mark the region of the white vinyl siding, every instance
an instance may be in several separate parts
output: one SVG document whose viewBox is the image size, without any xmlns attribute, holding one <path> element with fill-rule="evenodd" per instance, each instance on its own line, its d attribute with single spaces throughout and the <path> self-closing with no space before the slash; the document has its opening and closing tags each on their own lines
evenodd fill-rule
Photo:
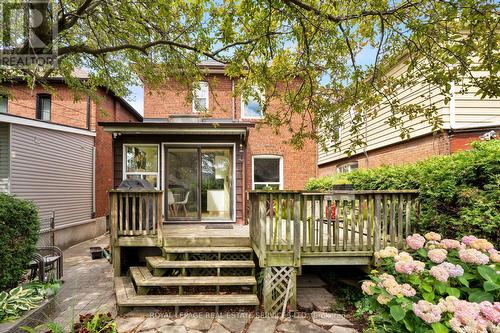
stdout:
<svg viewBox="0 0 500 333">
<path fill-rule="evenodd" d="M 51 211 L 55 212 L 57 226 L 67 225 L 92 219 L 93 205 L 93 156 L 94 138 L 90 136 L 22 125 L 11 124 L 11 194 L 26 199 L 32 200 L 38 206 L 40 215 L 42 218 L 50 215 Z"/>
<path fill-rule="evenodd" d="M 9 149 L 9 124 L 5 123 L 0 123 L 0 193 L 9 193 Z"/>
</svg>

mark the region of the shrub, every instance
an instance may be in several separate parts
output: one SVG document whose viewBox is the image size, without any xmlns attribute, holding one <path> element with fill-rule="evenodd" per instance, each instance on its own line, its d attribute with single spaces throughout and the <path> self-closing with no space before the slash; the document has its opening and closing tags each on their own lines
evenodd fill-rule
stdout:
<svg viewBox="0 0 500 333">
<path fill-rule="evenodd" d="M 500 276 L 496 273 L 500 267 L 500 253 L 494 249 L 492 244 L 486 240 L 470 236 L 463 237 L 462 242 L 451 239 L 441 239 L 441 235 L 431 232 L 423 237 L 417 234 L 407 237 L 407 245 L 412 249 L 408 252 L 400 252 L 395 248 L 389 247 L 375 254 L 377 270 L 373 271 L 369 280 L 363 282 L 362 288 L 370 303 L 370 310 L 376 314 L 371 317 L 372 326 L 369 331 L 380 332 L 447 332 L 451 330 L 457 332 L 498 332 L 500 327 Z"/>
<path fill-rule="evenodd" d="M 6 290 L 16 286 L 25 272 L 28 264 L 33 258 L 33 255 L 36 249 L 36 244 L 38 239 L 39 225 L 37 208 L 33 203 L 4 194 L 0 194 L 0 290 Z"/>
<path fill-rule="evenodd" d="M 413 164 L 401 166 L 386 166 L 372 169 L 358 170 L 346 176 L 348 181 L 352 183 L 354 188 L 358 190 L 381 190 L 418 189 L 421 213 L 418 221 L 417 230 L 424 232 L 434 230 L 449 238 L 472 234 L 489 239 L 498 245 L 500 236 L 500 166 L 498 159 L 500 155 L 500 141 L 494 140 L 485 142 L 474 142 L 472 150 L 456 153 L 449 156 L 438 156 Z M 307 186 L 317 186 L 317 184 L 328 184 L 333 177 L 322 177 L 309 182 Z M 321 189 L 328 190 L 332 186 L 327 186 Z"/>
<path fill-rule="evenodd" d="M 331 190 L 334 185 L 350 184 L 350 182 L 347 178 L 347 174 L 336 174 L 338 175 L 329 176 L 314 178 L 309 179 L 304 188 L 309 191 L 327 191 Z"/>
</svg>

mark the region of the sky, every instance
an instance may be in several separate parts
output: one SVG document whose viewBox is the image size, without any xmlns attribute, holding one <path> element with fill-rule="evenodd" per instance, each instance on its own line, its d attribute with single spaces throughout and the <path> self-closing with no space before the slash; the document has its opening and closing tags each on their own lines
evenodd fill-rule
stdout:
<svg viewBox="0 0 500 333">
<path fill-rule="evenodd" d="M 131 92 L 129 96 L 125 98 L 139 113 L 144 114 L 144 91 L 143 86 L 130 86 L 128 87 Z M 373 64 L 376 54 L 376 49 L 370 47 L 366 47 L 357 55 L 356 60 L 358 64 L 364 66 Z"/>
</svg>

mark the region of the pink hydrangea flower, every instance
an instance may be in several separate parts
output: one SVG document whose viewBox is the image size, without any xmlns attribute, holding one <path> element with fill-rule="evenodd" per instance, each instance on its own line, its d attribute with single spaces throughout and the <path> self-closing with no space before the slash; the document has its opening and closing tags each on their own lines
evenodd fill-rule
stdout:
<svg viewBox="0 0 500 333">
<path fill-rule="evenodd" d="M 429 274 L 435 278 L 439 281 L 443 282 L 447 282 L 449 275 L 448 271 L 443 267 L 439 266 L 434 266 L 429 270 Z"/>
<path fill-rule="evenodd" d="M 494 248 L 493 244 L 488 241 L 485 239 L 476 239 L 471 242 L 470 245 L 473 248 L 482 251 L 487 251 Z"/>
<path fill-rule="evenodd" d="M 380 304 L 384 305 L 390 302 L 391 301 L 393 297 L 388 297 L 381 294 L 377 297 L 377 302 Z"/>
<path fill-rule="evenodd" d="M 474 236 L 470 235 L 468 236 L 463 236 L 461 240 L 465 245 L 470 245 L 472 242 L 473 241 L 478 239 Z"/>
<path fill-rule="evenodd" d="M 428 255 L 429 259 L 434 263 L 442 263 L 447 257 L 448 252 L 444 249 L 431 249 L 433 250 L 429 250 Z"/>
<path fill-rule="evenodd" d="M 395 261 L 397 262 L 402 261 L 406 262 L 413 261 L 413 257 L 407 252 L 402 251 L 397 255 L 394 258 Z"/>
<path fill-rule="evenodd" d="M 438 305 L 442 311 L 443 312 L 448 312 L 452 313 L 455 311 L 455 307 L 459 299 L 454 296 L 449 296 L 443 299 L 440 299 Z"/>
<path fill-rule="evenodd" d="M 458 249 L 461 247 L 461 243 L 457 240 L 451 239 L 443 239 L 442 241 L 441 239 L 440 245 L 445 249 Z"/>
<path fill-rule="evenodd" d="M 495 249 L 492 249 L 488 250 L 488 254 L 489 252 L 491 262 L 495 263 L 499 263 L 500 261 L 500 253 Z"/>
<path fill-rule="evenodd" d="M 413 260 L 411 261 L 402 261 L 396 262 L 395 266 L 395 270 L 399 273 L 405 274 L 410 275 L 408 274 L 418 273 L 422 272 L 425 268 L 425 263 L 419 261 L 415 261 Z"/>
<path fill-rule="evenodd" d="M 406 241 L 407 244 L 411 249 L 416 250 L 417 250 L 423 247 L 425 243 L 425 238 L 422 236 L 418 234 L 414 234 L 410 236 L 407 236 Z"/>
<path fill-rule="evenodd" d="M 394 247 L 389 246 L 384 249 L 381 250 L 374 253 L 375 258 L 379 259 L 380 258 L 390 258 L 395 257 L 398 253 L 398 249 Z"/>
<path fill-rule="evenodd" d="M 425 300 L 421 300 L 417 303 L 413 303 L 413 312 L 420 318 L 427 323 L 430 324 L 440 321 L 442 312 L 439 306 L 433 304 Z"/>
<path fill-rule="evenodd" d="M 488 301 L 484 301 L 479 304 L 481 314 L 488 320 L 495 324 L 500 324 L 500 302 L 496 302 L 493 304 Z"/>
<path fill-rule="evenodd" d="M 410 285 L 406 283 L 399 286 L 401 287 L 401 291 L 400 291 L 403 296 L 407 297 L 411 297 L 416 295 L 416 290 Z"/>
<path fill-rule="evenodd" d="M 370 281 L 364 281 L 361 286 L 362 290 L 365 294 L 370 295 L 370 296 L 374 294 L 374 292 L 372 288 L 376 286 L 374 282 Z"/>
<path fill-rule="evenodd" d="M 433 232 L 429 232 L 424 235 L 425 239 L 427 239 L 429 241 L 440 241 L 441 239 L 441 235 L 437 233 Z"/>
<path fill-rule="evenodd" d="M 463 267 L 457 264 L 457 265 L 447 262 L 444 262 L 436 266 L 438 266 L 441 267 L 447 270 L 449 277 L 451 277 L 453 278 L 462 276 L 464 274 L 464 270 Z"/>
<path fill-rule="evenodd" d="M 461 249 L 459 252 L 459 258 L 465 263 L 469 263 L 479 265 L 483 265 L 488 264 L 489 260 L 488 256 L 485 254 L 475 249 Z"/>
</svg>

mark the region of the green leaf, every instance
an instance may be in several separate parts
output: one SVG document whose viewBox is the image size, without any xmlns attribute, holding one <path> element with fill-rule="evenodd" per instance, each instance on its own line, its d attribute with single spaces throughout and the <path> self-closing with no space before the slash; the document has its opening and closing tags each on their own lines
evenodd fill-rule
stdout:
<svg viewBox="0 0 500 333">
<path fill-rule="evenodd" d="M 422 286 L 421 286 L 424 291 L 428 292 L 432 292 L 433 290 L 432 286 L 430 284 L 424 283 L 423 282 Z"/>
<path fill-rule="evenodd" d="M 390 313 L 393 318 L 397 321 L 401 321 L 405 316 L 406 312 L 405 311 L 401 306 L 398 305 L 394 305 L 390 307 Z"/>
<path fill-rule="evenodd" d="M 481 291 L 477 291 L 472 293 L 471 293 L 468 298 L 469 301 L 472 302 L 479 303 L 483 301 L 488 301 L 493 302 L 494 300 L 493 294 L 487 292 Z"/>
<path fill-rule="evenodd" d="M 421 248 L 417 250 L 417 253 L 421 256 L 425 258 L 427 257 L 427 251 L 425 249 Z"/>
<path fill-rule="evenodd" d="M 446 288 L 446 293 L 447 291 L 448 295 L 453 296 L 459 298 L 460 296 L 460 290 L 457 288 L 450 287 Z"/>
<path fill-rule="evenodd" d="M 497 284 L 491 281 L 485 281 L 483 285 L 484 290 L 488 292 L 496 290 L 500 288 L 500 285 Z"/>
<path fill-rule="evenodd" d="M 449 329 L 444 325 L 442 323 L 436 322 L 431 325 L 435 333 L 445 333 L 449 332 Z"/>
<path fill-rule="evenodd" d="M 437 282 L 439 283 L 436 283 L 435 288 L 438 292 L 442 294 L 443 293 L 446 291 L 447 285 L 441 282 Z"/>
<path fill-rule="evenodd" d="M 458 277 L 458 281 L 463 285 L 467 287 L 469 287 L 469 283 L 467 279 L 465 277 L 461 276 L 462 277 Z"/>
<path fill-rule="evenodd" d="M 496 271 L 492 268 L 488 266 L 482 265 L 483 266 L 478 266 L 477 269 L 478 273 L 485 279 L 489 281 L 495 282 L 498 277 L 497 276 Z"/>
<path fill-rule="evenodd" d="M 436 295 L 432 292 L 428 292 L 430 293 L 423 293 L 423 297 L 426 301 L 431 302 L 434 300 L 435 296 Z"/>
</svg>

